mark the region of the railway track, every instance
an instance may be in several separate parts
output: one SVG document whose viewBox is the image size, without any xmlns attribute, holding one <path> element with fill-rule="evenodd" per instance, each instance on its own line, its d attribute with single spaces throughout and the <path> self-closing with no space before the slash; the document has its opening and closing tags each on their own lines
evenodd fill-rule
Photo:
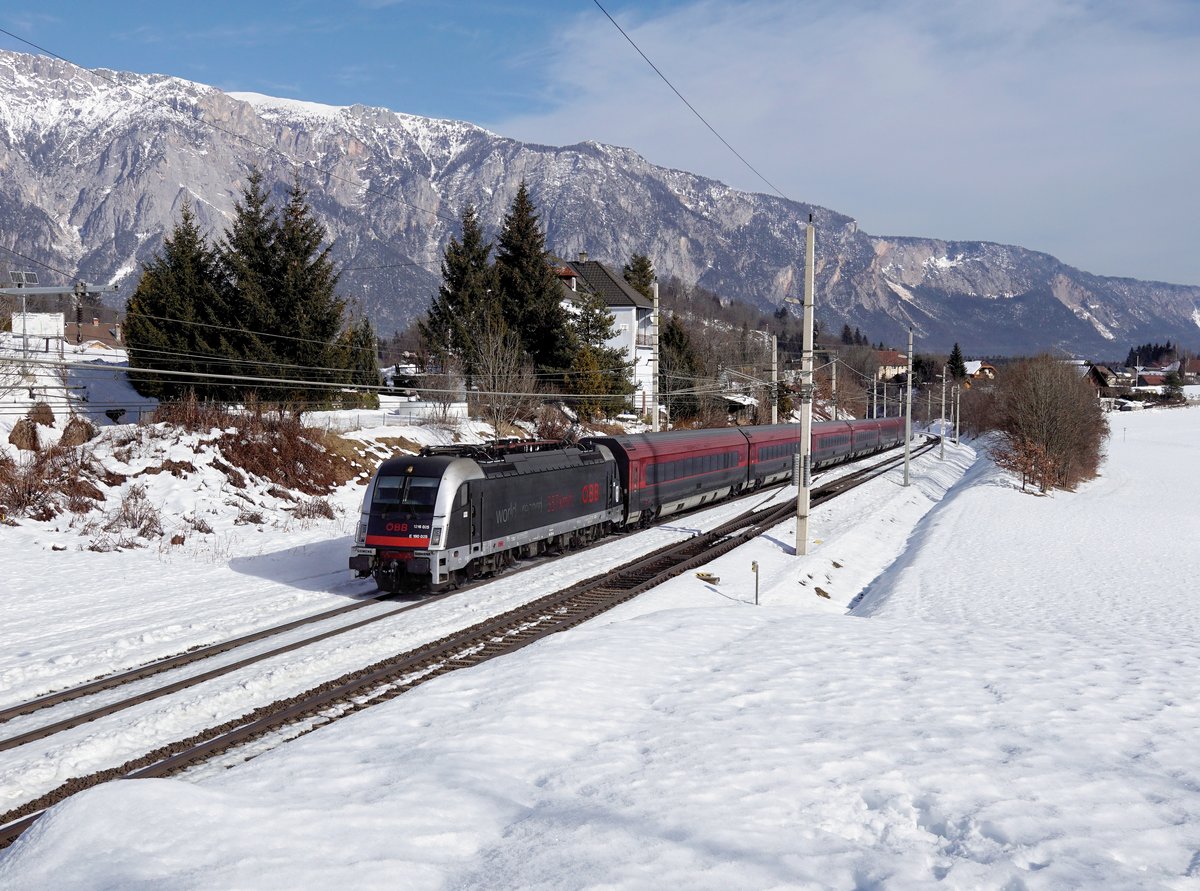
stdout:
<svg viewBox="0 0 1200 891">
<path fill-rule="evenodd" d="M 471 627 L 316 686 L 296 696 L 281 699 L 117 766 L 72 779 L 55 789 L 0 816 L 0 849 L 12 843 L 45 809 L 79 791 L 113 779 L 169 776 L 228 753 L 269 735 L 298 736 L 355 711 L 392 698 L 432 678 L 513 652 L 549 635 L 574 627 L 664 582 L 714 559 L 793 515 L 794 507 L 791 503 L 748 511 L 712 530 L 638 558 L 622 566 L 487 619 Z M 187 679 L 171 683 L 69 719 L 59 721 L 0 742 L 0 751 L 53 735 L 66 729 L 270 657 L 453 595 L 441 594 L 276 648 Z M 816 487 L 811 502 L 814 507 L 897 466 L 904 458 L 893 457 Z M 312 616 L 244 637 L 257 641 L 315 620 Z M 324 619 L 340 617 L 374 601 L 363 601 L 319 614 Z M 120 675 L 150 676 L 170 668 L 146 672 L 158 662 Z M 240 645 L 241 638 L 213 646 L 222 653 Z M 48 696 L 6 711 L 17 713 Z M 933 447 L 932 441 L 917 450 L 916 455 Z M 61 696 L 83 688 L 51 695 Z"/>
</svg>

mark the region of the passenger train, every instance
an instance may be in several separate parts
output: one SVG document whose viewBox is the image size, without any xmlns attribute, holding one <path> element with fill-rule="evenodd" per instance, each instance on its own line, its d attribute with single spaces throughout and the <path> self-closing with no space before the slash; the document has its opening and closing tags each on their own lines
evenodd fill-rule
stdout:
<svg viewBox="0 0 1200 891">
<path fill-rule="evenodd" d="M 500 570 L 521 558 L 576 547 L 618 530 L 642 527 L 661 517 L 788 479 L 799 447 L 799 424 L 786 424 L 588 437 L 573 446 L 547 442 L 521 441 L 425 448 L 417 455 L 384 460 L 367 487 L 349 565 L 359 578 L 372 575 L 382 591 L 442 590 Z M 813 423 L 811 463 L 813 470 L 895 446 L 903 442 L 904 418 Z"/>
</svg>

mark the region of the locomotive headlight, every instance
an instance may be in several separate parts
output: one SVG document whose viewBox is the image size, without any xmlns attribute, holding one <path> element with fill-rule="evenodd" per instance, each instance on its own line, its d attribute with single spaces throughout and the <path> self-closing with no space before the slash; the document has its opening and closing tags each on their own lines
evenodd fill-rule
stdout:
<svg viewBox="0 0 1200 891">
<path fill-rule="evenodd" d="M 432 529 L 430 541 L 430 546 L 435 547 L 440 544 L 442 531 L 441 527 L 436 527 Z"/>
</svg>

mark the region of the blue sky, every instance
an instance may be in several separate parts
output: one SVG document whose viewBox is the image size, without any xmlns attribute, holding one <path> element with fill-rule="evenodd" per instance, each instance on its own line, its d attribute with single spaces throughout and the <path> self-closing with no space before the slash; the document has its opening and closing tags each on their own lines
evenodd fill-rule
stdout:
<svg viewBox="0 0 1200 891">
<path fill-rule="evenodd" d="M 824 0 L 647 0 L 602 0 L 604 6 L 687 98 L 766 178 L 791 198 L 817 203 L 856 217 L 867 232 L 1021 244 L 1092 272 L 1200 285 L 1200 4 L 1193 0 L 996 0 Z M 516 138 L 556 145 L 588 139 L 632 147 L 655 163 L 690 170 L 754 191 L 771 191 L 690 114 L 590 0 L 523 2 L 364 0 L 354 2 L 70 3 L 44 0 L 0 9 L 0 26 L 82 66 L 170 74 L 218 86 L 334 104 L 364 103 L 420 115 L 467 120 Z M 0 34 L 0 47 L 27 51 L 29 47 Z"/>
</svg>

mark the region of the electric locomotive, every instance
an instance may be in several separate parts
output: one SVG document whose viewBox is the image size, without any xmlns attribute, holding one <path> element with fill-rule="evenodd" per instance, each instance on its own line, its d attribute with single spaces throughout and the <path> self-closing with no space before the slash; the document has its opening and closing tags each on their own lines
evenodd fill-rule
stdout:
<svg viewBox="0 0 1200 891">
<path fill-rule="evenodd" d="M 524 556 L 577 546 L 606 534 L 624 515 L 615 461 L 610 451 L 602 446 L 563 447 L 560 443 L 517 441 L 475 446 L 426 447 L 417 456 L 388 459 L 382 463 L 366 490 L 350 566 L 360 578 L 372 575 L 381 589 L 392 593 L 407 589 L 439 590 L 462 583 L 469 578 L 494 572 Z"/>
</svg>

